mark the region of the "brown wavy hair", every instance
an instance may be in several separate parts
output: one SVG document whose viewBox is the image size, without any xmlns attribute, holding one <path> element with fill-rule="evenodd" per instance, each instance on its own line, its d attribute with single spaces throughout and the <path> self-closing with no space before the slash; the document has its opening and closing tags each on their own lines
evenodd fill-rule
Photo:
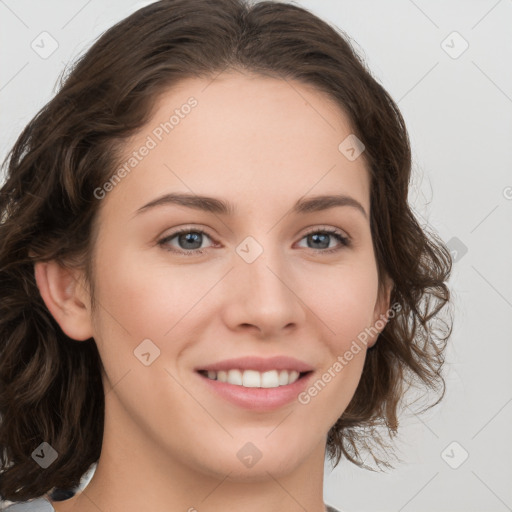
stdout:
<svg viewBox="0 0 512 512">
<path fill-rule="evenodd" d="M 397 416 L 405 389 L 413 383 L 435 391 L 438 402 L 444 393 L 443 353 L 452 323 L 440 320 L 440 310 L 451 301 L 446 281 L 451 271 L 450 253 L 434 232 L 421 227 L 407 202 L 411 167 L 411 150 L 405 123 L 394 100 L 372 76 L 347 35 L 297 5 L 267 1 L 254 3 L 247 0 L 163 0 L 142 8 L 106 31 L 60 81 L 59 91 L 26 126 L 3 163 L 6 181 L 0 190 L 0 498 L 21 502 L 57 489 L 73 488 L 100 455 L 104 420 L 104 393 L 101 377 L 101 361 L 93 338 L 80 342 L 67 338 L 48 310 L 38 291 L 34 275 L 34 262 L 54 259 L 66 266 L 84 269 L 94 300 L 93 248 L 99 203 L 93 192 L 110 178 L 120 160 L 124 142 L 147 122 L 159 96 L 183 79 L 197 77 L 212 79 L 224 70 L 237 70 L 310 84 L 333 99 L 349 117 L 354 134 L 366 145 L 364 156 L 371 179 L 371 229 L 381 285 L 386 275 L 394 282 L 390 300 L 401 308 L 387 323 L 376 344 L 368 350 L 361 381 L 346 411 L 329 431 L 326 451 L 336 466 L 342 457 L 362 466 L 362 448 L 370 450 L 377 462 L 386 463 L 371 451 L 385 444 L 383 432 L 393 435 L 398 427 Z M 30 455 L 45 440 L 60 456 L 45 470 Z"/>
</svg>

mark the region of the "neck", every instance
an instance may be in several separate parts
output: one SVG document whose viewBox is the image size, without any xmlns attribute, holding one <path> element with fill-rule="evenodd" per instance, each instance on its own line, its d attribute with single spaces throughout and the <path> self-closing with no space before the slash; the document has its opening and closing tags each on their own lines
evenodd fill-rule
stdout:
<svg viewBox="0 0 512 512">
<path fill-rule="evenodd" d="M 292 470 L 281 470 L 287 464 L 276 464 L 264 455 L 249 471 L 245 470 L 238 459 L 232 467 L 217 468 L 211 464 L 203 464 L 199 461 L 187 459 L 187 453 L 173 453 L 173 457 L 146 431 L 141 431 L 136 422 L 128 420 L 119 429 L 119 421 L 113 422 L 106 407 L 102 452 L 95 473 L 86 488 L 69 500 L 51 503 L 57 512 L 96 512 L 100 510 L 112 512 L 138 512 L 142 510 L 162 511 L 179 510 L 190 512 L 224 512 L 228 503 L 230 509 L 248 512 L 296 512 L 325 512 L 323 497 L 323 485 L 325 444 L 320 444 L 306 457 L 302 454 L 293 454 L 300 463 L 291 465 Z"/>
</svg>

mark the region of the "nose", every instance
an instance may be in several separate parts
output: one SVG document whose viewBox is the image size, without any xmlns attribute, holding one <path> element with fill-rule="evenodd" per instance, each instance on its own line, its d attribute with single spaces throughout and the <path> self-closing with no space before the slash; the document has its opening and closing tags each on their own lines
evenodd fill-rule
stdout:
<svg viewBox="0 0 512 512">
<path fill-rule="evenodd" d="M 300 283 L 304 281 L 297 278 L 297 273 L 286 259 L 284 252 L 276 247 L 271 249 L 267 244 L 263 251 L 254 261 L 250 262 L 237 254 L 234 258 L 234 268 L 224 279 L 222 292 L 223 296 L 222 311 L 224 322 L 233 330 L 253 330 L 262 338 L 274 338 L 280 335 L 285 331 L 294 331 L 304 322 L 307 308 L 304 301 L 307 297 L 300 297 L 305 292 L 300 289 Z"/>
</svg>

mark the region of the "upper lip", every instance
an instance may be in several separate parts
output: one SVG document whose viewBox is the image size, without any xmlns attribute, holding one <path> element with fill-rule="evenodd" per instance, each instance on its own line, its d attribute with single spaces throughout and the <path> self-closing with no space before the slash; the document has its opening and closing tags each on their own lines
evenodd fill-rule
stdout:
<svg viewBox="0 0 512 512">
<path fill-rule="evenodd" d="M 195 368 L 196 371 L 204 370 L 205 371 L 227 371 L 232 369 L 249 370 L 254 370 L 262 372 L 273 370 L 294 370 L 300 373 L 315 370 L 312 366 L 295 358 L 286 356 L 277 356 L 269 358 L 265 358 L 252 356 L 229 359 L 207 365 Z"/>
</svg>

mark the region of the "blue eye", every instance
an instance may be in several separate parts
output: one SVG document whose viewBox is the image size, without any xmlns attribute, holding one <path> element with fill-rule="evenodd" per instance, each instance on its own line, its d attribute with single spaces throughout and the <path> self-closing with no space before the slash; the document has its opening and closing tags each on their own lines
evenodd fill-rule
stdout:
<svg viewBox="0 0 512 512">
<path fill-rule="evenodd" d="M 189 228 L 185 228 L 175 232 L 159 241 L 158 244 L 169 251 L 185 255 L 203 254 L 204 250 L 200 248 L 203 236 L 210 238 L 204 231 L 198 230 L 193 230 Z M 178 244 L 184 244 L 184 246 L 177 250 L 169 247 L 168 242 L 177 237 Z"/>
<path fill-rule="evenodd" d="M 327 239 L 327 247 L 313 247 L 312 250 L 318 250 L 323 253 L 332 253 L 341 250 L 341 248 L 350 246 L 350 242 L 349 238 L 342 235 L 341 233 L 334 229 L 328 228 L 320 230 L 315 230 L 308 233 L 303 237 L 308 239 L 315 243 L 320 243 L 320 245 L 324 245 Z M 329 249 L 329 239 L 331 239 L 334 238 L 340 243 L 342 247 L 338 246 Z"/>
<path fill-rule="evenodd" d="M 205 248 L 201 248 L 204 236 L 211 240 L 211 237 L 203 231 L 199 229 L 184 228 L 173 233 L 158 241 L 158 245 L 168 251 L 182 255 L 191 256 L 205 253 Z M 320 229 L 322 230 L 317 229 L 305 234 L 301 240 L 306 239 L 314 244 L 318 244 L 322 247 L 307 247 L 315 251 L 324 254 L 338 251 L 345 247 L 351 246 L 351 240 L 334 229 L 329 228 Z M 329 247 L 331 238 L 338 241 L 338 245 L 334 247 Z M 175 248 L 169 243 L 176 238 L 179 248 Z"/>
</svg>

